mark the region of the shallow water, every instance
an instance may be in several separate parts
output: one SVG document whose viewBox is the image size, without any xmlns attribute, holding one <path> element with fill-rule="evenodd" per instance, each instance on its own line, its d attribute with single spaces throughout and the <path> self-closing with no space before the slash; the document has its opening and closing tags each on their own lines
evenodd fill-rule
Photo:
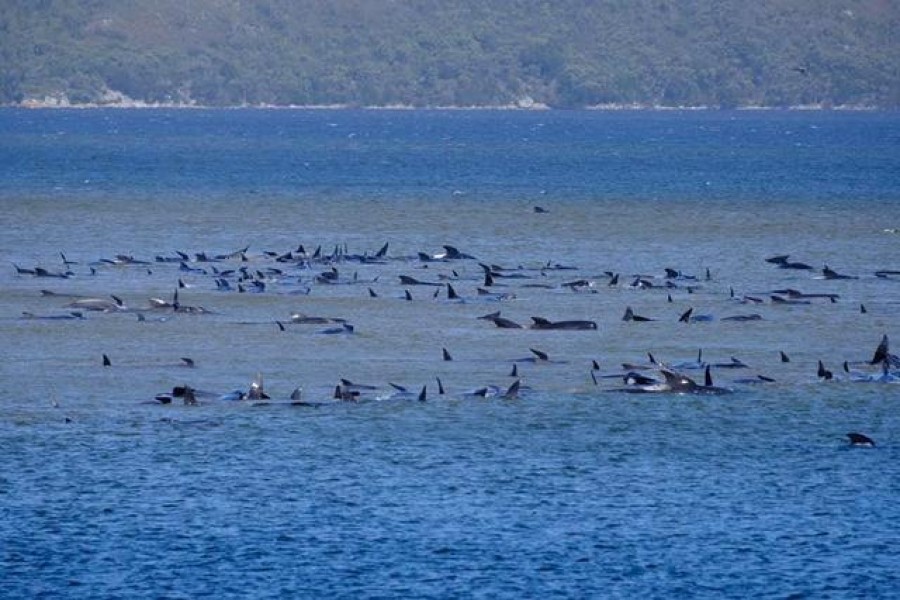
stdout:
<svg viewBox="0 0 900 600">
<path fill-rule="evenodd" d="M 841 378 L 841 362 L 867 360 L 884 333 L 896 339 L 900 281 L 873 275 L 898 264 L 900 189 L 900 119 L 893 113 L 583 113 L 244 111 L 15 111 L 0 111 L 1 262 L 61 270 L 60 250 L 77 263 L 67 280 L 18 275 L 12 267 L 0 271 L 0 325 L 7 350 L 0 372 L 3 384 L 0 562 L 8 597 L 252 596 L 419 597 L 627 596 L 690 597 L 890 597 L 897 587 L 898 402 L 900 385 L 819 380 L 815 364 L 821 359 Z M 618 380 L 591 381 L 591 360 L 607 375 L 626 362 L 694 360 L 699 348 L 708 362 L 745 361 L 751 369 L 713 369 L 717 384 L 735 390 L 727 396 L 625 395 Z M 249 245 L 247 260 L 189 265 L 286 270 L 263 294 L 218 292 L 212 278 L 153 260 L 179 252 L 227 253 Z M 22 310 L 44 316 L 66 314 L 68 300 L 39 291 L 121 297 L 134 309 L 154 297 L 169 299 L 181 277 L 180 302 L 209 308 L 212 315 L 173 314 L 169 311 L 87 313 L 84 320 L 22 319 Z M 313 277 L 331 266 L 275 263 L 264 251 L 344 247 L 351 253 L 375 252 L 389 241 L 387 264 L 334 261 L 345 284 L 316 284 Z M 157 394 L 183 384 L 218 393 L 247 388 L 259 372 L 275 405 L 213 402 L 198 407 L 146 405 Z M 501 303 L 477 298 L 483 271 L 474 260 L 422 263 L 416 252 L 438 253 L 449 243 L 489 264 L 523 268 L 529 279 L 504 279 L 494 288 L 517 296 Z M 597 321 L 597 331 L 501 330 L 476 317 L 495 311 L 526 325 L 532 316 Z M 379 386 L 365 401 L 306 408 L 283 405 L 295 386 L 309 399 L 326 401 L 341 377 Z M 530 347 L 548 352 L 551 363 L 517 362 L 525 389 L 516 401 L 465 395 L 487 384 L 507 388 L 514 360 L 532 357 Z M 666 266 L 701 277 L 696 289 L 629 289 L 634 273 L 662 283 Z M 783 287 L 840 295 L 838 302 L 782 307 L 768 302 L 769 291 Z M 348 319 L 354 335 L 322 335 L 323 325 L 275 325 L 295 312 Z M 431 282 L 448 275 L 464 302 L 431 297 L 435 287 L 408 287 L 414 301 L 404 301 L 400 273 Z M 814 272 L 777 269 L 763 259 L 782 252 L 816 267 Z M 425 403 L 391 397 L 389 381 L 429 393 Z M 875 449 L 849 448 L 844 434 L 860 430 L 878 441 Z M 120 253 L 151 261 L 149 265 L 114 266 L 96 262 Z M 595 282 L 590 292 L 575 293 L 558 285 L 581 277 Z M 859 279 L 827 281 L 817 277 L 823 264 Z M 688 307 L 715 320 L 685 325 L 677 319 Z M 730 290 L 767 299 L 762 305 L 741 305 L 730 299 Z M 776 380 L 764 385 L 735 384 L 734 379 L 760 373 Z M 622 322 L 626 305 L 657 322 Z M 758 312 L 761 321 L 734 323 L 721 317 Z M 621 273 L 621 285 L 610 288 L 605 271 Z M 540 270 L 549 261 L 575 270 Z"/>
</svg>

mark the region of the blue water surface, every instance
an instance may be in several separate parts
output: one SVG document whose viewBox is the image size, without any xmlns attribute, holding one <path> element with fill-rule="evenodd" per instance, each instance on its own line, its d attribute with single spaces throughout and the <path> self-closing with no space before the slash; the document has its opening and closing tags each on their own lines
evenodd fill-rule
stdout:
<svg viewBox="0 0 900 600">
<path fill-rule="evenodd" d="M 883 334 L 898 340 L 899 280 L 874 274 L 900 267 L 900 114 L 883 112 L 695 111 L 594 112 L 273 110 L 0 110 L 0 333 L 5 353 L 0 365 L 0 598 L 893 598 L 900 589 L 900 384 L 853 382 L 840 363 L 864 370 Z M 734 391 L 726 396 L 618 394 L 621 379 L 591 380 L 592 359 L 606 375 L 626 362 L 648 366 L 648 351 L 669 362 L 695 359 L 699 347 L 711 362 L 747 361 L 748 370 L 715 369 L 716 383 Z M 263 377 L 273 403 L 205 401 L 199 406 L 153 404 L 154 395 L 184 384 L 222 394 Z M 495 311 L 525 324 L 534 316 L 596 320 L 592 331 L 501 330 L 476 317 Z M 265 293 L 217 290 L 211 268 L 267 271 Z M 129 309 L 58 321 L 25 315 L 68 316 L 73 296 L 122 297 Z M 484 275 L 478 262 L 502 265 L 523 276 L 492 287 L 516 296 L 500 302 L 478 298 Z M 321 335 L 317 326 L 289 324 L 292 313 L 346 318 L 356 326 L 354 335 Z M 838 295 L 838 301 L 782 306 L 769 299 L 781 287 Z M 329 394 L 341 377 L 377 386 L 362 402 L 332 402 Z M 210 308 L 203 316 L 144 308 L 149 298 L 170 300 L 180 280 L 180 303 Z M 473 388 L 510 385 L 513 363 L 524 387 L 517 398 L 472 396 Z M 627 285 L 639 274 L 661 284 L 666 266 L 696 277 L 645 291 Z M 399 274 L 453 284 L 464 300 L 452 303 L 444 288 L 399 286 Z M 275 262 L 300 245 L 336 256 L 328 262 Z M 812 271 L 780 270 L 763 259 L 782 252 L 812 264 Z M 478 260 L 431 261 L 445 243 L 457 245 Z M 73 272 L 66 279 L 20 274 L 11 264 Z M 295 386 L 321 407 L 290 406 L 286 400 Z M 388 261 L 371 263 L 343 256 L 376 252 L 386 242 Z M 850 447 L 847 432 L 871 434 L 875 448 Z M 648 324 L 622 321 L 625 306 L 657 318 Z M 196 253 L 229 253 L 249 249 L 217 263 L 197 260 Z M 686 325 L 677 319 L 689 307 L 711 319 Z M 838 375 L 828 383 L 815 374 L 819 359 Z M 756 386 L 735 381 L 759 373 L 776 381 Z M 824 263 L 855 278 L 824 280 Z M 579 278 L 593 282 L 583 294 L 561 285 Z M 721 317 L 751 311 L 759 321 L 728 322 Z M 185 265 L 154 260 L 186 252 Z M 340 285 L 315 280 L 334 268 Z M 535 362 L 532 347 L 548 352 L 553 361 Z M 389 383 L 404 384 L 417 393 L 401 396 Z M 117 253 L 148 262 L 115 264 Z M 760 304 L 739 303 L 744 294 L 760 296 Z M 427 386 L 427 401 L 410 400 Z"/>
<path fill-rule="evenodd" d="M 0 194 L 11 196 L 29 193 L 112 195 L 122 192 L 187 197 L 214 194 L 338 195 L 363 194 L 391 197 L 428 197 L 455 191 L 476 193 L 486 198 L 552 194 L 578 198 L 645 199 L 725 198 L 732 201 L 769 199 L 895 199 L 900 171 L 897 156 L 900 139 L 897 114 L 764 111 L 728 112 L 586 112 L 426 111 L 172 110 L 28 111 L 1 109 Z"/>
</svg>

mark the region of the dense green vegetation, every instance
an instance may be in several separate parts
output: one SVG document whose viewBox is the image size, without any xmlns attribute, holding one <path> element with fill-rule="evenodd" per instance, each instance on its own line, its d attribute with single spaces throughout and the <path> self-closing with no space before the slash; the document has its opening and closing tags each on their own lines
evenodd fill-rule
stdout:
<svg viewBox="0 0 900 600">
<path fill-rule="evenodd" d="M 782 106 L 806 104 L 900 107 L 900 3 L 888 0 L 304 0 L 4 0 L 0 18 L 0 103 L 14 103 L 51 96 L 75 103 L 111 102 L 118 93 L 141 102 L 214 104 L 480 106 L 535 102 L 561 107 L 619 104 L 728 107 L 749 105 Z"/>
</svg>

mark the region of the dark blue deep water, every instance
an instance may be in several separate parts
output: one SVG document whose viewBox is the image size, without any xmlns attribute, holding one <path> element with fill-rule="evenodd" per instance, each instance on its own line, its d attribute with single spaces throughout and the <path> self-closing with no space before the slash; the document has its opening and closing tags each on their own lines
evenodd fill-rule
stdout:
<svg viewBox="0 0 900 600">
<path fill-rule="evenodd" d="M 900 114 L 876 112 L 597 112 L 238 110 L 0 110 L 0 466 L 0 598 L 894 598 L 900 587 L 900 372 L 867 364 L 883 337 L 900 340 Z M 697 360 L 699 350 L 724 394 L 623 394 L 622 362 L 659 377 L 647 354 L 671 365 Z M 526 327 L 534 318 L 594 320 L 596 330 L 501 329 L 478 317 L 495 311 Z M 198 390 L 198 405 L 160 404 L 154 398 L 185 384 Z M 331 399 L 341 378 L 373 386 L 351 402 Z M 247 391 L 262 382 L 270 401 L 221 399 L 232 390 Z M 809 270 L 780 269 L 764 260 L 780 253 L 811 265 Z M 846 433 L 863 432 L 876 440 L 874 448 L 850 447 Z M 815 295 L 801 303 L 776 303 L 789 289 Z M 441 259 L 445 243 L 477 258 Z M 704 372 L 683 363 L 677 369 L 701 383 Z M 84 309 L 85 297 L 109 304 L 105 312 Z M 653 321 L 623 321 L 626 306 Z M 290 405 L 295 387 L 312 406 Z M 329 323 L 300 323 L 300 315 L 329 318 Z M 816 374 L 819 361 L 835 375 L 829 381 Z M 434 285 L 401 284 L 400 274 Z M 481 262 L 498 276 L 488 287 Z M 824 265 L 850 278 L 825 278 Z M 688 308 L 698 320 L 678 322 Z M 516 379 L 521 392 L 503 397 Z"/>
<path fill-rule="evenodd" d="M 811 200 L 897 199 L 898 116 L 894 113 L 714 112 L 639 112 L 369 111 L 190 110 L 37 112 L 6 111 L 0 121 L 3 196 L 45 194 L 49 189 L 62 196 L 173 195 L 203 198 L 212 195 L 363 195 L 388 198 L 432 196 L 462 190 L 490 199 L 550 192 L 566 198 L 661 199 L 711 198 L 739 201 L 779 198 Z"/>
</svg>

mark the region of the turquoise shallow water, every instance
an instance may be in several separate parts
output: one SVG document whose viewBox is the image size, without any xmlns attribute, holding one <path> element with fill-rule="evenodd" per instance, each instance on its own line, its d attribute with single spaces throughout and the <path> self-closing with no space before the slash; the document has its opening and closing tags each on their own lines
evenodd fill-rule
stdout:
<svg viewBox="0 0 900 600">
<path fill-rule="evenodd" d="M 900 200 L 900 121 L 894 113 L 583 113 L 244 111 L 0 111 L 0 225 L 0 328 L 3 332 L 0 505 L 0 561 L 7 597 L 532 597 L 782 597 L 891 596 L 897 588 L 898 385 L 850 382 L 840 363 L 868 360 L 883 335 L 896 339 L 900 281 L 874 276 L 877 270 L 900 270 L 896 215 Z M 700 348 L 712 364 L 738 357 L 749 369 L 713 368 L 716 383 L 735 391 L 725 396 L 616 394 L 620 380 L 591 378 L 592 359 L 609 375 L 623 362 L 692 361 Z M 152 296 L 169 300 L 181 278 L 180 302 L 210 309 L 210 315 L 128 310 L 67 320 L 21 318 L 67 315 L 68 294 L 121 297 L 130 309 L 143 309 Z M 274 403 L 208 401 L 199 406 L 147 404 L 156 395 L 182 383 L 218 394 L 248 387 L 259 372 Z M 524 325 L 533 317 L 595 320 L 593 331 L 501 330 L 476 317 L 495 311 Z M 327 401 L 341 377 L 377 386 L 362 402 L 291 408 L 286 398 L 298 386 L 308 400 Z M 265 293 L 219 292 L 211 269 L 245 268 L 267 273 Z M 477 296 L 484 276 L 478 262 L 518 269 L 491 289 L 516 296 L 500 303 Z M 773 305 L 769 291 L 787 288 L 840 295 L 837 303 Z M 353 335 L 321 335 L 326 325 L 277 325 L 295 313 L 348 319 Z M 247 246 L 246 260 L 189 261 L 190 273 L 154 257 L 227 253 Z M 483 385 L 506 389 L 514 362 L 525 388 L 517 400 L 467 395 Z M 299 246 L 328 253 L 346 248 L 334 261 L 277 263 L 273 258 Z M 667 266 L 700 279 L 640 291 L 628 285 L 637 273 L 662 286 Z M 60 250 L 73 262 L 69 279 L 18 275 L 12 265 L 62 270 Z M 434 254 L 452 243 L 478 260 L 423 262 L 416 253 Z M 431 282 L 451 282 L 463 301 L 449 301 L 444 288 L 399 285 L 401 273 Z M 763 259 L 784 252 L 815 267 L 813 271 L 779 270 Z M 874 449 L 850 448 L 844 435 L 862 430 L 878 441 Z M 390 382 L 429 392 L 425 403 L 394 395 Z M 351 254 L 374 253 L 389 242 L 385 264 L 360 263 Z M 677 319 L 689 307 L 713 320 L 684 324 Z M 626 305 L 656 322 L 622 322 Z M 129 254 L 150 264 L 110 265 L 115 254 Z M 815 374 L 821 359 L 840 381 L 823 382 Z M 823 264 L 858 279 L 823 280 Z M 738 304 L 730 290 L 763 298 L 763 304 Z M 759 373 L 776 381 L 761 386 L 734 382 Z M 594 284 L 580 293 L 560 285 L 583 277 Z M 758 313 L 760 321 L 728 322 L 722 317 Z M 530 347 L 547 352 L 552 361 L 533 363 Z M 334 266 L 339 284 L 315 281 Z M 621 285 L 609 286 L 607 272 L 620 273 Z"/>
</svg>

